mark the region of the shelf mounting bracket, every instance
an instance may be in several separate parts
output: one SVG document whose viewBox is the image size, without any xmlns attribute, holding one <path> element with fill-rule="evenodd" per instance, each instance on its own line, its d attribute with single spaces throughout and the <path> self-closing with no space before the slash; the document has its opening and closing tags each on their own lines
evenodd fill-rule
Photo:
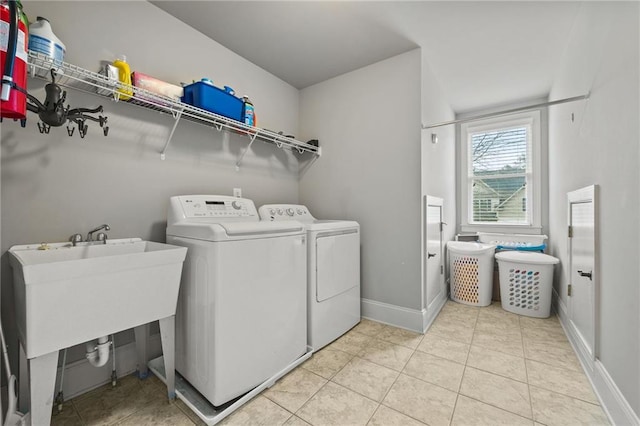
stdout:
<svg viewBox="0 0 640 426">
<path fill-rule="evenodd" d="M 239 172 L 241 163 L 244 157 L 255 141 L 257 137 L 257 132 L 251 136 L 247 135 L 251 138 L 250 142 L 240 156 L 240 157 L 236 163 L 235 169 Z"/>
<path fill-rule="evenodd" d="M 176 129 L 179 122 L 182 114 L 182 110 L 180 110 L 176 112 L 175 117 L 175 121 L 164 147 L 160 155 L 161 160 L 165 160 L 166 156 L 166 151 L 171 141 Z"/>
</svg>

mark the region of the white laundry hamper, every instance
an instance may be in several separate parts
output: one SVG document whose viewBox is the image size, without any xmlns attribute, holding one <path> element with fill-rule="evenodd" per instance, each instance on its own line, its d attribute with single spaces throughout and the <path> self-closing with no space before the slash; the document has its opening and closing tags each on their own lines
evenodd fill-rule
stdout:
<svg viewBox="0 0 640 426">
<path fill-rule="evenodd" d="M 545 318 L 550 316 L 550 310 L 552 293 L 554 265 L 560 262 L 558 258 L 541 253 L 514 251 L 506 251 L 495 254 L 499 269 L 499 276 L 502 308 L 507 311 L 518 314 L 532 317 Z"/>
<path fill-rule="evenodd" d="M 493 261 L 495 249 L 494 245 L 475 242 L 451 241 L 447 243 L 449 262 L 451 293 L 451 299 L 460 303 L 476 306 L 487 306 L 491 304 L 493 275 L 494 268 Z"/>
</svg>

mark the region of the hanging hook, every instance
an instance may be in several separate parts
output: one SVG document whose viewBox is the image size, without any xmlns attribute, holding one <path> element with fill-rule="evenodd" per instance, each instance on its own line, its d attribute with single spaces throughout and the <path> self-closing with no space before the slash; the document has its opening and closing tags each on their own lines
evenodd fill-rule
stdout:
<svg viewBox="0 0 640 426">
<path fill-rule="evenodd" d="M 38 128 L 41 134 L 49 134 L 50 130 L 50 126 L 43 122 L 37 122 Z"/>
<path fill-rule="evenodd" d="M 67 125 L 66 129 L 67 127 L 68 136 L 71 137 L 73 136 L 75 129 L 75 127 L 71 127 Z"/>
<path fill-rule="evenodd" d="M 86 124 L 79 124 L 78 127 L 80 137 L 84 139 L 87 133 L 88 129 L 88 125 Z"/>
</svg>

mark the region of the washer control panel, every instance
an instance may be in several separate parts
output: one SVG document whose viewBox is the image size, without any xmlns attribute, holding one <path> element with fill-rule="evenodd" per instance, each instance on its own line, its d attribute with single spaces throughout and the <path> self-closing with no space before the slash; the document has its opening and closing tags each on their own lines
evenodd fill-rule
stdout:
<svg viewBox="0 0 640 426">
<path fill-rule="evenodd" d="M 258 210 L 261 220 L 279 221 L 284 220 L 296 220 L 302 222 L 313 222 L 315 219 L 310 213 L 306 206 L 302 205 L 284 204 L 268 204 L 261 206 Z"/>
<path fill-rule="evenodd" d="M 204 196 L 199 195 L 195 196 L 183 196 L 177 197 L 182 208 L 185 218 L 247 218 L 258 216 L 254 205 L 252 201 L 248 199 L 225 196 Z"/>
</svg>

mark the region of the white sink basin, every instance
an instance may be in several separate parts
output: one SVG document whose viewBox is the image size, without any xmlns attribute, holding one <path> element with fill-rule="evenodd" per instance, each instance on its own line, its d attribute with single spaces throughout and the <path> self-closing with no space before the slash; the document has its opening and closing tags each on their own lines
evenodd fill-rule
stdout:
<svg viewBox="0 0 640 426">
<path fill-rule="evenodd" d="M 182 265 L 186 255 L 186 248 L 135 239 L 110 240 L 105 244 L 94 244 L 81 243 L 74 247 L 69 243 L 51 243 L 45 251 L 39 244 L 12 247 L 9 251 L 11 265 L 13 269 L 18 333 L 28 359 L 33 358 L 123 330 L 175 315 Z"/>
</svg>

